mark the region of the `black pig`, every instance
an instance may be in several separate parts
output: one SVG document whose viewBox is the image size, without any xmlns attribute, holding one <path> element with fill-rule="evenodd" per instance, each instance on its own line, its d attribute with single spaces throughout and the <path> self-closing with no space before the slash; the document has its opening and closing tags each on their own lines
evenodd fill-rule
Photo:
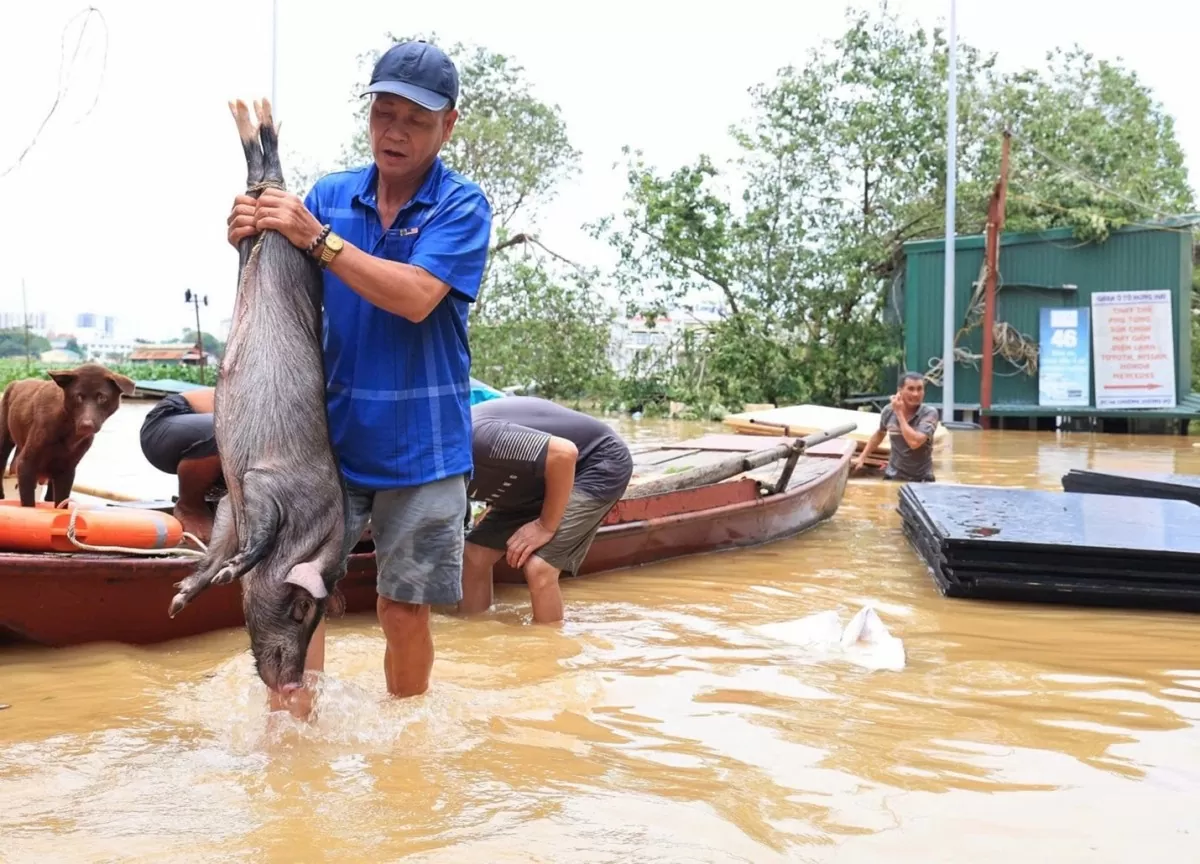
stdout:
<svg viewBox="0 0 1200 864">
<path fill-rule="evenodd" d="M 244 614 L 258 673 L 268 687 L 280 693 L 301 687 L 307 648 L 337 582 L 345 572 L 342 553 L 346 499 L 344 483 L 331 444 L 326 414 L 324 366 L 321 345 L 322 275 L 314 260 L 277 232 L 269 230 L 240 242 L 239 279 L 233 321 L 215 390 L 214 431 L 228 493 L 218 503 L 210 546 L 194 572 L 182 581 L 168 612 L 173 617 L 206 587 L 241 578 Z M 231 105 L 246 156 L 248 193 L 255 196 L 266 187 L 284 188 L 277 133 L 267 100 L 254 104 L 259 123 L 256 130 L 243 101 Z"/>
</svg>

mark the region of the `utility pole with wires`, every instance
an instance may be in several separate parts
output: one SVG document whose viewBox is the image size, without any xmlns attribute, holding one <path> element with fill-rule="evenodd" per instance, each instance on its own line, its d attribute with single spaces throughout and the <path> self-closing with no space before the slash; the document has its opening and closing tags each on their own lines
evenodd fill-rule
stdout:
<svg viewBox="0 0 1200 864">
<path fill-rule="evenodd" d="M 201 300 L 206 307 L 208 303 L 207 295 L 202 296 L 187 289 L 185 293 L 185 302 L 192 303 L 195 309 L 196 325 L 196 346 L 200 371 L 200 383 L 205 384 L 206 354 L 203 344 L 203 335 L 201 329 L 199 308 Z"/>
<path fill-rule="evenodd" d="M 950 0 L 948 56 L 947 159 L 946 178 L 944 300 L 942 384 L 943 396 L 942 423 L 946 424 L 954 422 L 955 364 L 955 246 L 956 224 L 956 139 L 957 113 L 956 58 L 957 54 L 955 0 Z"/>
</svg>

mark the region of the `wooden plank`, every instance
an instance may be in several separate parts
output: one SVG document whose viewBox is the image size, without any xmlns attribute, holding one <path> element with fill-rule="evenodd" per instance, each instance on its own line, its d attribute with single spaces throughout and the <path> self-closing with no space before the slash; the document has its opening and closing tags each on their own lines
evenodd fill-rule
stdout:
<svg viewBox="0 0 1200 864">
<path fill-rule="evenodd" d="M 681 452 L 675 449 L 663 449 L 636 454 L 633 459 L 635 467 L 639 468 L 664 464 L 674 460 L 686 458 L 701 452 L 698 448 L 686 448 L 689 452 Z"/>
<path fill-rule="evenodd" d="M 664 445 L 664 449 L 686 449 L 731 452 L 750 452 L 783 443 L 788 443 L 794 439 L 781 436 L 752 436 L 732 434 L 711 433 L 703 436 L 685 441 Z"/>
<path fill-rule="evenodd" d="M 632 486 L 650 480 L 700 467 L 706 467 L 730 458 L 728 453 L 720 451 L 670 451 L 670 457 L 647 463 L 640 463 L 635 460 L 634 476 L 630 484 Z"/>
</svg>

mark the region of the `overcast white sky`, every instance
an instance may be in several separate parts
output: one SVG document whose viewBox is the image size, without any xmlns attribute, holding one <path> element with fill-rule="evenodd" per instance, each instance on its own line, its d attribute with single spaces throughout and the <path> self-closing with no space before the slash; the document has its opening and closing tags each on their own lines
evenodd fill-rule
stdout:
<svg viewBox="0 0 1200 864">
<path fill-rule="evenodd" d="M 233 195 L 243 187 L 245 166 L 226 101 L 270 94 L 271 0 L 220 0 L 183 4 L 142 0 L 93 0 L 107 21 L 107 65 L 99 82 L 105 29 L 93 18 L 73 73 L 69 95 L 20 168 L 0 179 L 1 311 L 20 311 L 23 278 L 31 309 L 65 316 L 85 311 L 118 316 L 126 336 L 172 337 L 193 321 L 183 297 L 186 287 L 209 295 L 202 326 L 216 327 L 232 308 L 237 257 L 224 240 L 224 222 Z M 459 0 L 447 3 L 280 0 L 278 106 L 285 152 L 328 165 L 352 130 L 349 90 L 360 82 L 356 56 L 384 43 L 384 32 L 436 31 L 442 40 L 480 43 L 513 56 L 524 66 L 540 97 L 561 105 L 573 143 L 583 153 L 582 172 L 540 220 L 544 242 L 569 257 L 599 264 L 607 250 L 581 232 L 581 223 L 621 208 L 624 174 L 612 167 L 625 143 L 642 148 L 654 164 L 671 168 L 705 151 L 720 159 L 732 154 L 726 128 L 748 112 L 747 87 L 772 77 L 783 64 L 803 62 L 807 48 L 842 31 L 845 5 L 835 0 L 743 0 L 704 8 L 700 3 L 611 0 L 600 4 Z M 1186 0 L 1143 0 L 1135 5 L 1079 0 L 958 0 L 958 30 L 963 41 L 999 54 L 1003 67 L 1039 64 L 1048 48 L 1078 42 L 1101 57 L 1121 57 L 1139 72 L 1176 119 L 1195 188 L 1200 177 L 1200 112 L 1191 70 L 1200 5 Z M 27 143 L 56 96 L 62 27 L 87 5 L 79 0 L 10 1 L 0 39 L 0 171 L 11 164 Z M 931 26 L 948 15 L 949 0 L 893 0 L 892 9 Z M 89 117 L 81 118 L 99 90 L 99 100 Z M 73 47 L 79 21 L 67 36 Z"/>
</svg>

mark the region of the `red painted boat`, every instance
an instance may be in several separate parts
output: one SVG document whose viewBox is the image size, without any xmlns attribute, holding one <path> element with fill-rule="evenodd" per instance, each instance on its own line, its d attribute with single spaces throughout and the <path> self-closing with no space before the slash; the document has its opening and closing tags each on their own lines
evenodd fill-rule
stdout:
<svg viewBox="0 0 1200 864">
<path fill-rule="evenodd" d="M 810 447 L 796 460 L 784 491 L 773 491 L 785 466 L 783 460 L 724 480 L 692 488 L 638 497 L 638 487 L 649 480 L 787 442 L 792 439 L 731 435 L 710 435 L 635 453 L 635 474 L 628 493 L 608 514 L 581 569 L 580 576 L 657 562 L 688 555 L 765 543 L 798 534 L 834 516 L 843 496 L 855 447 L 851 440 L 835 439 Z M 192 570 L 194 560 L 86 553 L 0 553 L 0 641 L 62 646 L 101 641 L 146 645 L 244 625 L 240 587 L 236 584 L 212 587 L 198 596 L 173 620 L 166 615 L 177 582 Z M 376 600 L 374 558 L 369 536 L 352 553 L 347 574 L 340 585 L 348 613 L 374 610 Z M 523 582 L 520 574 L 501 564 L 494 575 L 499 582 Z"/>
</svg>

